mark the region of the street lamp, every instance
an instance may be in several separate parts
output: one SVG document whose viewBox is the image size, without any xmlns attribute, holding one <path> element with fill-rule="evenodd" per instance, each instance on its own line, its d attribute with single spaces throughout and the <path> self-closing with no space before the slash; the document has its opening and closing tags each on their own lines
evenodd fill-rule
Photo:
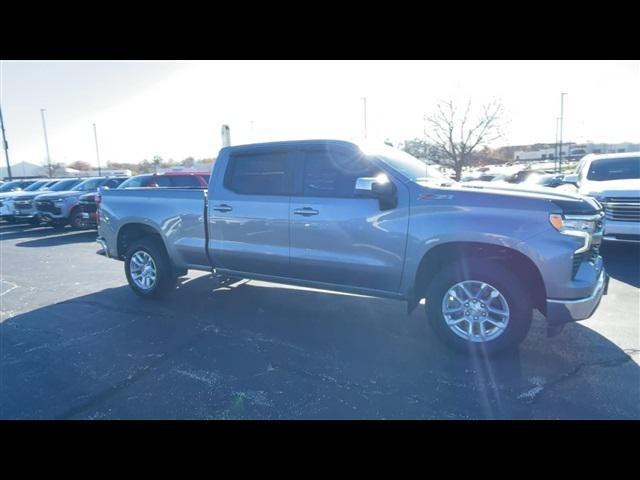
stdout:
<svg viewBox="0 0 640 480">
<path fill-rule="evenodd" d="M 561 94 L 561 105 L 560 124 L 560 128 L 559 151 L 558 161 L 559 165 L 559 172 L 561 172 L 562 166 L 562 146 L 563 124 L 563 110 L 564 96 L 568 94 L 563 92 Z"/>
<path fill-rule="evenodd" d="M 9 181 L 13 180 L 12 179 L 12 174 L 9 160 L 8 147 L 8 141 L 7 143 L 5 132 L 3 119 L 1 107 L 0 108 L 0 125 L 2 132 L 3 147 L 4 149 L 6 160 L 7 166 L 7 170 Z"/>
<path fill-rule="evenodd" d="M 44 111 L 45 113 L 45 109 L 41 109 L 40 108 L 43 127 L 45 143 L 47 158 L 48 170 L 50 179 L 52 176 L 52 169 L 51 165 L 49 149 L 48 142 L 46 125 L 45 116 Z"/>
<path fill-rule="evenodd" d="M 97 134 L 96 125 L 97 124 L 93 123 L 94 136 L 95 142 L 97 160 L 98 168 L 98 175 L 101 176 L 101 170 L 99 154 L 98 141 Z"/>
</svg>

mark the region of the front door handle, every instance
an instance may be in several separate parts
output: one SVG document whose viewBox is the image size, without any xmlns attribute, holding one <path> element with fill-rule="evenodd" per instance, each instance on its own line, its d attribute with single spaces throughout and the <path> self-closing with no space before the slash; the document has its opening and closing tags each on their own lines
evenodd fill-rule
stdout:
<svg viewBox="0 0 640 480">
<path fill-rule="evenodd" d="M 221 204 L 212 207 L 213 210 L 221 212 L 228 212 L 232 210 L 232 207 L 226 204 Z"/>
<path fill-rule="evenodd" d="M 305 207 L 301 209 L 296 209 L 292 212 L 297 215 L 307 216 L 311 216 L 319 214 L 319 211 L 314 209 L 310 207 Z"/>
</svg>

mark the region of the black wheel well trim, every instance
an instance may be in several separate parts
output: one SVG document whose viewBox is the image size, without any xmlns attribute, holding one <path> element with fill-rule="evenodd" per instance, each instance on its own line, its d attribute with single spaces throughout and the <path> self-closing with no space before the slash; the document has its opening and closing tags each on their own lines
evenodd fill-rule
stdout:
<svg viewBox="0 0 640 480">
<path fill-rule="evenodd" d="M 164 240 L 158 229 L 145 223 L 139 222 L 130 222 L 121 226 L 118 230 L 116 242 L 117 255 L 120 260 L 125 260 L 125 253 L 131 243 L 146 237 L 156 237 L 160 240 L 163 247 L 168 254 L 168 251 Z"/>
<path fill-rule="evenodd" d="M 484 242 L 460 241 L 452 241 L 437 245 L 431 248 L 424 254 L 416 271 L 412 293 L 409 298 L 408 309 L 409 313 L 415 309 L 425 294 L 430 282 L 437 273 L 446 266 L 463 258 L 480 258 L 504 263 L 509 269 L 516 272 L 519 278 L 528 278 L 527 284 L 533 294 L 532 298 L 534 307 L 546 316 L 546 288 L 540 271 L 532 259 L 523 253 L 513 248 Z"/>
</svg>

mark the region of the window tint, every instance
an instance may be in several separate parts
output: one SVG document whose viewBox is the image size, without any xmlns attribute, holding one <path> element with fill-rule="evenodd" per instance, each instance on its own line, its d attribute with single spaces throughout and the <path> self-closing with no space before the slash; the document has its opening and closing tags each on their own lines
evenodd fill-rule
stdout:
<svg viewBox="0 0 640 480">
<path fill-rule="evenodd" d="M 123 179 L 117 179 L 113 178 L 115 179 L 110 179 L 101 186 L 106 187 L 107 187 L 111 189 L 116 188 L 123 182 Z"/>
<path fill-rule="evenodd" d="M 149 186 L 154 187 L 169 187 L 173 186 L 169 177 L 161 175 L 159 175 L 152 178 L 150 183 Z"/>
<path fill-rule="evenodd" d="M 120 185 L 118 188 L 127 188 L 146 187 L 151 176 L 152 175 L 141 175 L 139 176 L 131 177 Z"/>
<path fill-rule="evenodd" d="M 355 183 L 358 177 L 373 177 L 380 173 L 380 169 L 359 155 L 323 150 L 305 151 L 305 163 L 303 183 L 303 191 L 305 196 L 326 197 L 354 197 Z"/>
<path fill-rule="evenodd" d="M 640 157 L 634 158 L 613 158 L 596 160 L 591 163 L 587 175 L 587 179 L 594 181 L 623 180 L 622 179 L 640 179 Z"/>
<path fill-rule="evenodd" d="M 193 175 L 182 175 L 178 176 L 168 176 L 171 182 L 173 187 L 199 187 L 200 185 L 197 177 Z"/>
<path fill-rule="evenodd" d="M 293 164 L 291 154 L 273 152 L 242 155 L 234 155 L 231 159 L 231 173 L 224 185 L 237 193 L 263 195 L 290 195 L 293 190 Z"/>
</svg>

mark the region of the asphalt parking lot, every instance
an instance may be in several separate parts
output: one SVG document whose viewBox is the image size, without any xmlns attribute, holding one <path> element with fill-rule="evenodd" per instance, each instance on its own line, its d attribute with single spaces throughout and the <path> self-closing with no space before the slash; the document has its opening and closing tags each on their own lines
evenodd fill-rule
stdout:
<svg viewBox="0 0 640 480">
<path fill-rule="evenodd" d="M 612 277 L 608 293 L 596 314 L 589 320 L 567 326 L 560 335 L 547 339 L 543 321 L 538 321 L 518 352 L 492 360 L 454 354 L 441 345 L 426 326 L 422 308 L 407 316 L 405 303 L 252 281 L 218 289 L 208 274 L 192 272 L 166 301 L 145 301 L 135 296 L 127 286 L 122 263 L 96 256 L 95 232 L 0 224 L 0 418 L 9 419 L 490 419 L 639 419 L 640 411 L 640 248 L 619 244 L 604 247 L 605 265 Z"/>
</svg>

